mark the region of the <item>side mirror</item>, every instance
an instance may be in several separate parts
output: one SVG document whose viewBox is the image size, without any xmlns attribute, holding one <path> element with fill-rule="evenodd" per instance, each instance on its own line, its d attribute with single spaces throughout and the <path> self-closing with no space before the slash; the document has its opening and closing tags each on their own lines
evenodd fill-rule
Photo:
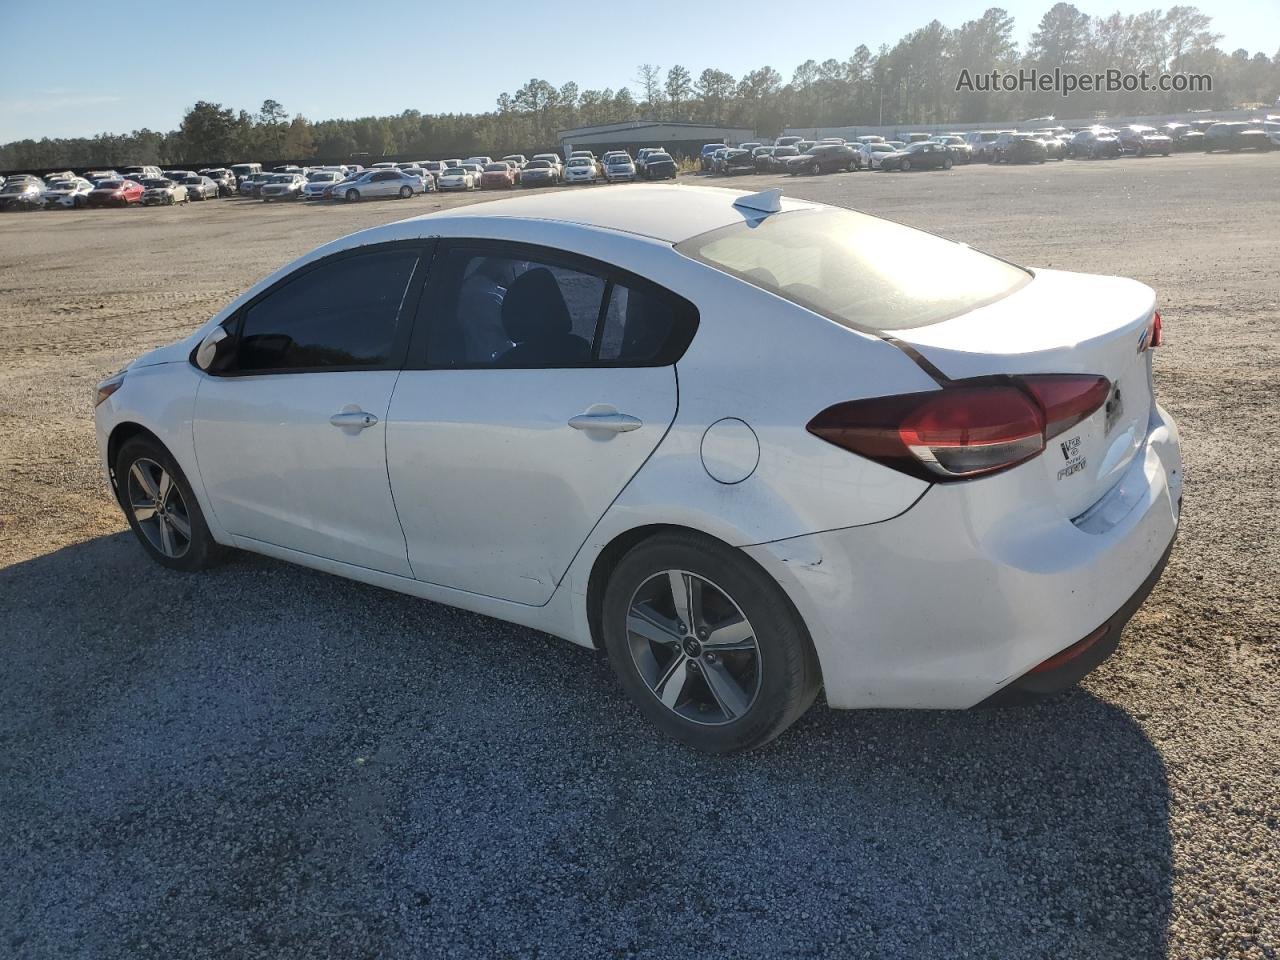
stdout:
<svg viewBox="0 0 1280 960">
<path fill-rule="evenodd" d="M 197 350 L 195 356 L 195 363 L 202 370 L 209 371 L 218 359 L 221 345 L 227 340 L 229 335 L 225 328 L 219 326 L 204 338 Z"/>
</svg>

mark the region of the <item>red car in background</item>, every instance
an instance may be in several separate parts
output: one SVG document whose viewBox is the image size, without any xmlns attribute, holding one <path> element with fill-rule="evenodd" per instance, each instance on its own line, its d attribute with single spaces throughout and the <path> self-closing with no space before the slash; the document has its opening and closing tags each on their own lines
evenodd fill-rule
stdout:
<svg viewBox="0 0 1280 960">
<path fill-rule="evenodd" d="M 490 163 L 485 166 L 481 178 L 481 189 L 499 188 L 508 189 L 514 188 L 519 181 L 518 171 L 514 166 L 506 162 L 499 161 Z"/>
<path fill-rule="evenodd" d="M 132 180 L 123 180 L 108 180 L 100 182 L 88 193 L 86 202 L 88 207 L 113 206 L 127 206 L 140 203 L 144 190 L 142 185 Z"/>
</svg>

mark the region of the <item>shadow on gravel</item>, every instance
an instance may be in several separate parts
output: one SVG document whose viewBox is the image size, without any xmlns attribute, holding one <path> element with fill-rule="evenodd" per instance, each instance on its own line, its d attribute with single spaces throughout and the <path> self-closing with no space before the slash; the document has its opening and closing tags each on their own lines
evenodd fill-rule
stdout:
<svg viewBox="0 0 1280 960">
<path fill-rule="evenodd" d="M 0 954 L 17 957 L 793 957 L 1150 957 L 1164 955 L 1171 879 L 1167 784 L 1161 758 L 1127 714 L 1081 690 L 1032 709 L 975 713 L 837 713 L 818 707 L 777 744 L 756 755 L 709 759 L 657 738 L 621 695 L 602 656 L 520 628 L 258 558 L 243 557 L 210 574 L 186 578 L 151 565 L 126 533 L 81 544 L 0 572 Z"/>
</svg>

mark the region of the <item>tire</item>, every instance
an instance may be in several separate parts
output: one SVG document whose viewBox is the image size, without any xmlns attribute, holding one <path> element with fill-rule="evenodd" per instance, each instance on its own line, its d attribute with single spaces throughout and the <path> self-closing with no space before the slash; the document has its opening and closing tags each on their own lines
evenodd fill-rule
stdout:
<svg viewBox="0 0 1280 960">
<path fill-rule="evenodd" d="M 820 668 L 805 626 L 776 582 L 742 553 L 712 539 L 685 531 L 654 535 L 628 552 L 611 574 L 602 603 L 604 643 L 612 665 L 628 695 L 660 730 L 690 747 L 713 754 L 756 749 L 778 736 L 811 706 L 820 688 Z M 687 634 L 677 641 L 679 615 L 673 599 L 672 581 L 680 585 L 696 584 L 708 622 L 699 623 L 698 638 Z M 740 632 L 726 636 L 736 649 L 718 654 L 710 641 L 716 624 L 738 627 Z M 628 623 L 648 623 L 644 636 L 628 628 Z M 664 705 L 657 691 L 668 694 L 675 706 Z M 642 610 L 653 619 L 637 620 L 635 610 Z"/>
<path fill-rule="evenodd" d="M 859 168 L 859 162 L 851 160 L 847 166 L 847 172 L 856 172 Z"/>
<path fill-rule="evenodd" d="M 118 452 L 115 464 L 115 474 L 120 502 L 130 526 L 146 553 L 156 562 L 171 569 L 188 572 L 204 569 L 225 559 L 228 550 L 214 541 L 188 481 L 168 451 L 154 438 L 140 436 L 127 441 Z M 145 508 L 155 510 L 149 505 L 152 496 L 163 496 L 164 510 L 139 518 L 138 514 Z"/>
<path fill-rule="evenodd" d="M 911 169 L 911 164 L 908 158 L 903 158 L 898 165 L 897 169 L 903 172 L 909 172 Z"/>
<path fill-rule="evenodd" d="M 953 166 L 953 160 L 949 157 L 945 157 L 943 163 L 943 170 L 951 170 Z"/>
<path fill-rule="evenodd" d="M 359 202 L 361 198 L 358 190 L 354 189 L 349 189 L 345 194 L 345 200 L 350 203 Z"/>
<path fill-rule="evenodd" d="M 409 199 L 412 195 L 412 189 L 408 186 L 403 186 L 399 191 L 399 199 Z"/>
<path fill-rule="evenodd" d="M 811 175 L 820 175 L 822 171 L 819 163 L 815 162 L 809 166 L 809 171 Z"/>
</svg>

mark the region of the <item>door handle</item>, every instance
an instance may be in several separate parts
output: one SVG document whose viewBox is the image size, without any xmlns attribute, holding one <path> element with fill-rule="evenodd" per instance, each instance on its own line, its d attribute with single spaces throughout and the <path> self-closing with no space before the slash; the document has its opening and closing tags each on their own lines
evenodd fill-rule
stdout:
<svg viewBox="0 0 1280 960">
<path fill-rule="evenodd" d="M 634 417 L 618 412 L 608 413 L 585 413 L 572 417 L 568 422 L 569 426 L 577 430 L 596 431 L 594 430 L 616 433 L 630 432 L 643 426 L 642 421 Z"/>
<path fill-rule="evenodd" d="M 358 431 L 374 425 L 379 422 L 375 415 L 361 410 L 344 410 L 331 416 L 328 422 L 337 427 Z"/>
</svg>

